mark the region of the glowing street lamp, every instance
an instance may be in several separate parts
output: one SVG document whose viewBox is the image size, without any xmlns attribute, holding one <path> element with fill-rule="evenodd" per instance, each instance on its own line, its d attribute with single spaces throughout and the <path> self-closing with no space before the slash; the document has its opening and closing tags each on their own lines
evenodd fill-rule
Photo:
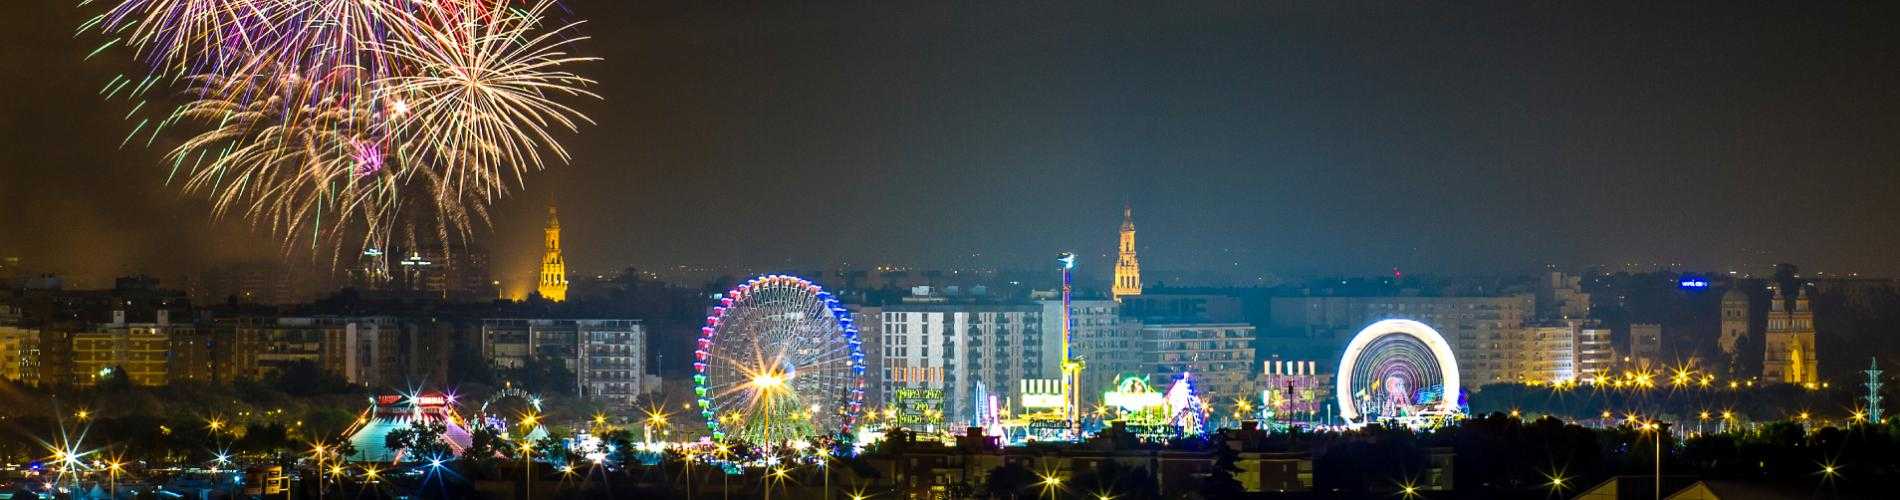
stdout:
<svg viewBox="0 0 1900 500">
<path fill-rule="evenodd" d="M 109 490 L 111 498 L 119 498 L 116 494 L 116 477 L 122 468 L 122 464 L 116 460 L 108 463 L 109 481 Z"/>
<path fill-rule="evenodd" d="M 318 480 L 319 492 L 319 499 L 321 500 L 325 494 L 324 461 L 325 448 L 323 444 L 319 442 L 313 446 L 313 452 L 316 458 L 316 471 Z"/>
<path fill-rule="evenodd" d="M 1052 500 L 1057 490 L 1061 487 L 1062 479 L 1054 475 L 1040 475 L 1041 480 L 1040 484 Z"/>
<path fill-rule="evenodd" d="M 1656 498 L 1662 498 L 1661 491 L 1661 479 L 1662 463 L 1661 459 L 1662 427 L 1660 421 L 1651 421 L 1645 423 L 1641 428 L 1646 431 L 1653 432 L 1655 441 L 1655 492 Z"/>
</svg>

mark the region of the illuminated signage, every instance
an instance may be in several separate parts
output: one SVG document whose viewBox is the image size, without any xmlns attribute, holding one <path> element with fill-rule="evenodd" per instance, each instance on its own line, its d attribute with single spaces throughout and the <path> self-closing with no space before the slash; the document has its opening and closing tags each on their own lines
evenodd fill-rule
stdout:
<svg viewBox="0 0 1900 500">
<path fill-rule="evenodd" d="M 1020 381 L 1020 400 L 1023 408 L 1061 408 L 1065 406 L 1061 381 L 1054 379 L 1029 379 Z"/>
<path fill-rule="evenodd" d="M 1691 275 L 1683 275 L 1679 280 L 1679 287 L 1685 289 L 1703 289 L 1710 287 L 1710 282 L 1707 278 Z"/>
</svg>

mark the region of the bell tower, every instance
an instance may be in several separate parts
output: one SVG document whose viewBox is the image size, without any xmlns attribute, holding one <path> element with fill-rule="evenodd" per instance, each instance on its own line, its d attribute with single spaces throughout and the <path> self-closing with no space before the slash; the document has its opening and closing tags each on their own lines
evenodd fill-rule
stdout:
<svg viewBox="0 0 1900 500">
<path fill-rule="evenodd" d="M 545 230 L 545 253 L 543 258 L 537 291 L 542 297 L 555 302 L 565 301 L 568 284 L 566 276 L 564 259 L 561 252 L 560 241 L 560 226 L 555 206 L 550 205 L 548 211 L 548 220 Z"/>
<path fill-rule="evenodd" d="M 1142 286 L 1139 263 L 1135 246 L 1135 226 L 1132 220 L 1132 207 L 1124 205 L 1124 221 L 1120 229 L 1119 254 L 1114 271 L 1114 282 L 1112 288 L 1112 297 L 1117 301 L 1129 296 L 1139 296 L 1142 292 Z"/>
</svg>

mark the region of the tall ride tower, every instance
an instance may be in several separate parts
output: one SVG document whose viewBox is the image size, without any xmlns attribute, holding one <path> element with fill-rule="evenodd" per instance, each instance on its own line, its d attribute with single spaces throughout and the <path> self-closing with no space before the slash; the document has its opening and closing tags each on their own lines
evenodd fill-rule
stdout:
<svg viewBox="0 0 1900 500">
<path fill-rule="evenodd" d="M 1073 357 L 1071 350 L 1071 336 L 1073 329 L 1073 318 L 1071 301 L 1072 285 L 1072 272 L 1075 262 L 1074 253 L 1063 252 L 1058 259 L 1062 266 L 1061 354 L 1061 387 L 1063 403 L 1063 416 L 1067 423 L 1072 437 L 1077 440 L 1081 440 L 1081 418 L 1083 410 L 1081 398 L 1080 376 L 1084 368 L 1083 361 Z"/>
<path fill-rule="evenodd" d="M 1132 220 L 1132 207 L 1124 205 L 1124 222 L 1120 230 L 1119 254 L 1114 273 L 1114 282 L 1112 288 L 1112 296 L 1116 302 L 1127 296 L 1139 296 L 1142 292 L 1142 287 L 1139 264 L 1135 247 L 1135 226 Z"/>
<path fill-rule="evenodd" d="M 540 276 L 537 290 L 542 297 L 555 302 L 565 301 L 569 282 L 566 277 L 564 260 L 560 246 L 560 226 L 555 206 L 549 206 L 547 225 L 545 231 L 545 252 L 542 262 Z"/>
</svg>

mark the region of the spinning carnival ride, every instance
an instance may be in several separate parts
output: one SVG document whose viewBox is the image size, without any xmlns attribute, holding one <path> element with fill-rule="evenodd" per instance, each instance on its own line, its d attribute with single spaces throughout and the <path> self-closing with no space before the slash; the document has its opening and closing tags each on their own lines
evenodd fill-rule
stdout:
<svg viewBox="0 0 1900 500">
<path fill-rule="evenodd" d="M 1103 393 L 1104 406 L 1111 414 L 1107 415 L 1109 422 L 1119 422 L 1135 435 L 1145 440 L 1159 441 L 1202 433 L 1207 420 L 1209 409 L 1193 391 L 1191 374 L 1183 372 L 1180 378 L 1175 379 L 1166 392 L 1157 391 L 1147 383 L 1145 376 L 1130 374 L 1118 375 L 1115 390 Z"/>
<path fill-rule="evenodd" d="M 1449 345 L 1439 333 L 1423 323 L 1397 319 L 1379 321 L 1360 331 L 1348 345 L 1339 365 L 1336 384 L 1341 415 L 1351 426 L 1372 421 L 1389 420 L 1412 425 L 1427 424 L 1436 419 L 1454 416 L 1460 413 L 1459 373 Z"/>
<path fill-rule="evenodd" d="M 737 439 L 763 445 L 850 432 L 861 412 L 865 370 L 858 332 L 849 313 L 835 298 L 811 281 L 789 276 L 769 275 L 755 278 L 720 295 L 697 341 L 694 382 L 698 406 L 714 441 Z"/>
<path fill-rule="evenodd" d="M 551 435 L 540 420 L 539 416 L 542 412 L 541 397 L 510 385 L 484 399 L 480 405 L 475 422 L 493 429 L 505 440 L 514 441 L 521 440 L 537 442 Z"/>
</svg>

